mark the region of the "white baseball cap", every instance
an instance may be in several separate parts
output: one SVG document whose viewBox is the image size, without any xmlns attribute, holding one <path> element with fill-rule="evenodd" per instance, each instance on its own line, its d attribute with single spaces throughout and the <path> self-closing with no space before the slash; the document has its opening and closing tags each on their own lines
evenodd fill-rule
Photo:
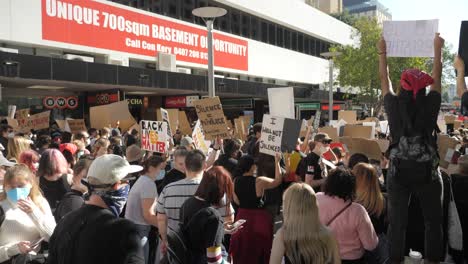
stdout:
<svg viewBox="0 0 468 264">
<path fill-rule="evenodd" d="M 112 185 L 124 179 L 129 174 L 141 171 L 144 167 L 137 165 L 131 165 L 123 158 L 117 155 L 111 154 L 106 154 L 95 159 L 89 168 L 88 173 L 88 180 L 91 185 Z"/>
</svg>

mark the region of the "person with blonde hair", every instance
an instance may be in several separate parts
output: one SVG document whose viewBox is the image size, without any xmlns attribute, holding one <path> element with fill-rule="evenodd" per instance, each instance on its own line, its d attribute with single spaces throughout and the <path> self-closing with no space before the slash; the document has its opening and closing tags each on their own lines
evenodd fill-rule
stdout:
<svg viewBox="0 0 468 264">
<path fill-rule="evenodd" d="M 374 166 L 368 163 L 359 163 L 353 167 L 352 172 L 356 179 L 356 193 L 355 202 L 361 204 L 367 211 L 375 231 L 379 238 L 379 243 L 376 249 L 368 254 L 367 259 L 369 263 L 384 263 L 389 258 L 388 253 L 388 241 L 386 235 L 388 226 L 387 209 L 387 199 L 381 191 L 378 178 L 377 171 Z"/>
<path fill-rule="evenodd" d="M 106 154 L 107 154 L 107 150 L 110 144 L 109 140 L 105 138 L 101 138 L 97 140 L 93 146 L 93 154 L 95 158 L 102 156 Z"/>
<path fill-rule="evenodd" d="M 20 136 L 17 135 L 12 138 L 9 138 L 8 145 L 8 152 L 7 159 L 11 161 L 13 161 L 17 163 L 19 162 L 21 153 L 27 150 L 31 149 L 30 143 L 31 144 L 30 140 L 24 137 Z"/>
<path fill-rule="evenodd" d="M 37 244 L 43 240 L 48 241 L 54 230 L 56 224 L 47 200 L 43 197 L 33 174 L 26 165 L 21 164 L 8 169 L 5 175 L 3 188 L 5 192 L 0 194 L 0 206 L 5 214 L 5 218 L 0 227 L 0 262 L 5 262 L 10 260 L 20 254 L 27 254 L 33 251 L 39 251 Z"/>
<path fill-rule="evenodd" d="M 312 263 L 335 264 L 340 263 L 340 257 L 337 243 L 332 234 L 320 221 L 319 216 L 319 211 L 316 198 L 314 191 L 310 185 L 303 183 L 295 183 L 288 188 L 284 194 L 283 199 L 283 225 L 277 232 L 273 244 L 270 260 L 270 264 L 281 264 L 284 256 L 285 263 L 299 264 L 306 263 Z"/>
</svg>

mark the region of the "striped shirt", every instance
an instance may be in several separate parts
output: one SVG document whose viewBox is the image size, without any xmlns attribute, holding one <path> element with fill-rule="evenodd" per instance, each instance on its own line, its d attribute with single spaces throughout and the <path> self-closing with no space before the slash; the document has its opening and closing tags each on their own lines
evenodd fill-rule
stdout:
<svg viewBox="0 0 468 264">
<path fill-rule="evenodd" d="M 174 231 L 178 230 L 180 222 L 180 209 L 185 201 L 189 198 L 193 196 L 197 190 L 199 185 L 201 181 L 201 178 L 197 178 L 193 179 L 184 179 L 170 184 L 165 187 L 159 196 L 156 208 L 156 212 L 159 214 L 165 214 L 167 217 L 168 228 Z M 231 205 L 229 212 L 226 211 L 226 207 L 223 202 L 222 205 L 218 209 L 218 210 L 222 217 L 230 216 L 234 210 Z"/>
</svg>

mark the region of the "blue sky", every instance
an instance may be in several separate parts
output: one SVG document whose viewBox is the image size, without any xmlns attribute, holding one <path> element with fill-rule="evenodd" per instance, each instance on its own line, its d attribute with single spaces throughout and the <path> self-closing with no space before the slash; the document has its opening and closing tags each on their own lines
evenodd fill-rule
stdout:
<svg viewBox="0 0 468 264">
<path fill-rule="evenodd" d="M 390 9 L 394 20 L 411 20 L 434 19 L 439 19 L 439 30 L 442 36 L 446 41 L 453 45 L 453 51 L 456 52 L 458 48 L 460 25 L 462 20 L 468 20 L 468 0 L 380 0 L 380 2 Z"/>
</svg>

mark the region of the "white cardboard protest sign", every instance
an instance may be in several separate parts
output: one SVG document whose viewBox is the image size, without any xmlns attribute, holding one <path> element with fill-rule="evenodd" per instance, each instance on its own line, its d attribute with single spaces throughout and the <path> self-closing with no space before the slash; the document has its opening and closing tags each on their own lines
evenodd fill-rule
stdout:
<svg viewBox="0 0 468 264">
<path fill-rule="evenodd" d="M 434 39 L 435 35 L 438 31 L 439 20 L 426 20 L 404 21 L 383 21 L 383 34 L 386 41 L 387 51 L 387 57 L 434 57 Z"/>
<path fill-rule="evenodd" d="M 260 142 L 260 152 L 265 154 L 274 156 L 276 153 L 289 152 L 295 149 L 300 131 L 301 125 L 301 121 L 293 119 L 278 117 L 264 114 L 263 118 L 261 135 Z M 287 130 L 287 133 L 283 133 L 283 132 Z"/>
<path fill-rule="evenodd" d="M 157 121 L 141 120 L 140 123 L 141 147 L 142 150 L 144 150 L 161 153 L 166 153 L 167 149 L 167 135 L 168 123 L 161 121 Z"/>
<path fill-rule="evenodd" d="M 200 120 L 197 120 L 196 124 L 193 130 L 192 137 L 195 148 L 201 151 L 205 154 L 208 154 L 209 148 L 211 142 L 205 140 L 205 136 L 202 128 Z"/>
<path fill-rule="evenodd" d="M 294 91 L 294 87 L 285 87 L 283 88 L 268 88 L 269 113 L 270 115 L 280 117 L 286 118 L 295 119 Z"/>
</svg>

